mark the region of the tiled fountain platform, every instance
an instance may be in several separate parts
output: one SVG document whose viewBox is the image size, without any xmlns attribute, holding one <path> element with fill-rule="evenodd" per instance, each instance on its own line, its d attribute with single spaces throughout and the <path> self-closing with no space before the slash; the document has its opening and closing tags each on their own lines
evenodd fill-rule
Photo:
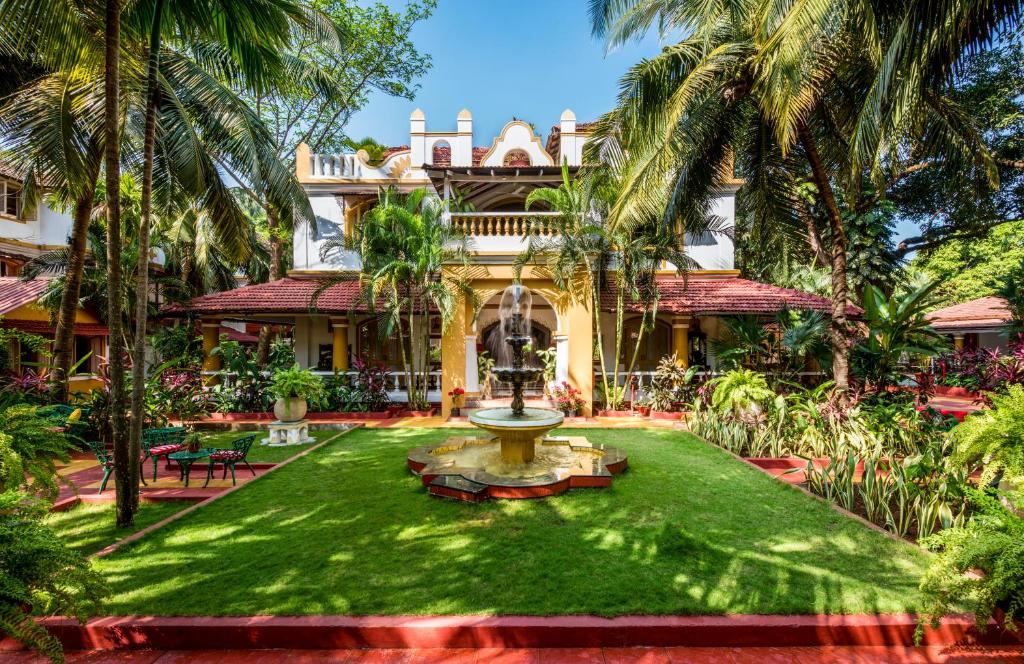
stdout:
<svg viewBox="0 0 1024 664">
<path fill-rule="evenodd" d="M 480 502 L 489 498 L 516 499 L 541 498 L 560 494 L 574 488 L 597 488 L 610 486 L 613 476 L 624 471 L 628 465 L 627 455 L 617 447 L 591 443 L 583 436 L 551 436 L 538 441 L 539 454 L 543 454 L 546 448 L 565 448 L 572 451 L 573 463 L 524 477 L 496 474 L 480 466 L 459 466 L 458 455 L 462 452 L 472 453 L 475 448 L 497 447 L 497 440 L 488 437 L 468 436 L 452 436 L 443 444 L 418 447 L 408 453 L 407 466 L 420 476 L 431 495 L 470 502 Z"/>
</svg>

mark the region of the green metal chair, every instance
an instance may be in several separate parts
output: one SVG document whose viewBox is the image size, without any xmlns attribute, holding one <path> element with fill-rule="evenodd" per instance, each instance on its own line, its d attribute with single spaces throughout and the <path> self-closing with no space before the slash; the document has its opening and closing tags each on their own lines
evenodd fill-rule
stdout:
<svg viewBox="0 0 1024 664">
<path fill-rule="evenodd" d="M 100 441 L 87 441 L 87 444 L 97 458 L 104 471 L 100 488 L 98 493 L 102 493 L 105 490 L 109 477 L 113 470 L 114 466 L 112 455 Z"/>
<path fill-rule="evenodd" d="M 204 484 L 204 489 L 212 478 L 215 463 L 222 463 L 224 471 L 222 479 L 226 479 L 227 472 L 230 468 L 233 487 L 236 483 L 235 472 L 235 465 L 240 462 L 245 464 L 255 478 L 256 473 L 247 460 L 247 455 L 259 434 L 251 434 L 234 440 L 230 449 L 217 449 L 211 453 L 209 459 L 207 480 Z"/>
<path fill-rule="evenodd" d="M 153 461 L 153 482 L 157 481 L 158 462 L 160 457 L 167 457 L 171 454 L 186 449 L 185 443 L 186 431 L 184 427 L 166 427 L 144 430 L 142 434 L 141 445 L 143 453 L 142 463 L 149 459 Z"/>
</svg>

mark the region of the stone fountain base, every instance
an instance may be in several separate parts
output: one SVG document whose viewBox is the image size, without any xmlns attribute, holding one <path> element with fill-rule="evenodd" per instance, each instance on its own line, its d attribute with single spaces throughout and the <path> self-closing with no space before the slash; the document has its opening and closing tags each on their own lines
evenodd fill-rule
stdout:
<svg viewBox="0 0 1024 664">
<path fill-rule="evenodd" d="M 559 494 L 574 488 L 610 487 L 613 476 L 624 471 L 629 463 L 624 452 L 615 447 L 591 443 L 583 436 L 553 436 L 537 439 L 535 443 L 536 453 L 532 461 L 524 463 L 509 462 L 504 458 L 501 440 L 490 437 L 454 436 L 442 444 L 415 448 L 408 453 L 407 466 L 421 477 L 430 494 L 471 502 L 479 502 L 488 498 L 520 499 L 545 497 Z"/>
</svg>

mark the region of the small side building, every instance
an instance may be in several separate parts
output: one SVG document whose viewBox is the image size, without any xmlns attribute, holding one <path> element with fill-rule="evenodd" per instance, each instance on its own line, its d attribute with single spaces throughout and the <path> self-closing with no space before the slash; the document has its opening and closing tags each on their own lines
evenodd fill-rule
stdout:
<svg viewBox="0 0 1024 664">
<path fill-rule="evenodd" d="M 985 348 L 990 349 L 999 348 L 1005 350 L 1009 344 L 1009 327 L 1012 317 L 1007 301 L 1003 298 L 996 296 L 987 296 L 937 310 L 928 315 L 933 328 L 950 338 L 957 350 Z"/>
</svg>

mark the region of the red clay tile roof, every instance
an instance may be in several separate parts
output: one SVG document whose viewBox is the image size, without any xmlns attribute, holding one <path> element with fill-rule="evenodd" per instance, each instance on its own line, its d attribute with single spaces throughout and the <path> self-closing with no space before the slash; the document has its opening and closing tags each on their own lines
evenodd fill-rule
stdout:
<svg viewBox="0 0 1024 664">
<path fill-rule="evenodd" d="M 389 147 L 385 150 L 383 154 L 382 161 L 385 161 L 394 154 L 410 150 L 410 146 L 406 145 L 400 146 L 393 146 Z"/>
<path fill-rule="evenodd" d="M 29 281 L 24 281 L 17 277 L 0 277 L 0 315 L 4 314 L 25 305 L 36 301 L 45 290 L 48 284 L 48 279 L 36 279 Z"/>
<path fill-rule="evenodd" d="M 1005 299 L 995 296 L 987 296 L 934 311 L 928 317 L 933 327 L 938 330 L 951 329 L 984 328 L 996 328 L 1005 326 L 1012 318 L 1008 305 Z"/>
<path fill-rule="evenodd" d="M 451 165 L 451 148 L 448 146 L 435 146 L 432 150 L 432 166 L 447 167 Z M 479 166 L 483 157 L 490 149 L 489 147 L 479 147 L 472 147 L 472 166 Z"/>
<path fill-rule="evenodd" d="M 249 285 L 233 290 L 210 294 L 194 298 L 188 306 L 172 305 L 164 308 L 164 313 L 173 314 L 188 311 L 201 315 L 212 314 L 243 314 L 256 315 L 261 314 L 334 313 L 362 312 L 367 309 L 360 301 L 361 288 L 357 280 L 338 282 L 324 290 L 317 299 L 315 306 L 311 306 L 312 299 L 317 290 L 324 285 L 325 280 L 287 277 L 272 282 Z"/>
<path fill-rule="evenodd" d="M 674 276 L 658 277 L 657 282 L 660 298 L 658 310 L 667 313 L 701 315 L 730 314 L 774 314 L 785 306 L 795 310 L 808 309 L 829 313 L 831 306 L 829 300 L 820 296 L 793 289 L 788 289 L 735 277 L 703 277 L 695 275 L 686 279 Z M 613 290 L 607 290 L 602 297 L 602 308 L 607 311 L 614 311 L 616 300 Z M 631 311 L 642 311 L 641 302 L 627 303 L 627 309 Z M 854 309 L 851 314 L 860 314 L 859 309 Z"/>
</svg>

